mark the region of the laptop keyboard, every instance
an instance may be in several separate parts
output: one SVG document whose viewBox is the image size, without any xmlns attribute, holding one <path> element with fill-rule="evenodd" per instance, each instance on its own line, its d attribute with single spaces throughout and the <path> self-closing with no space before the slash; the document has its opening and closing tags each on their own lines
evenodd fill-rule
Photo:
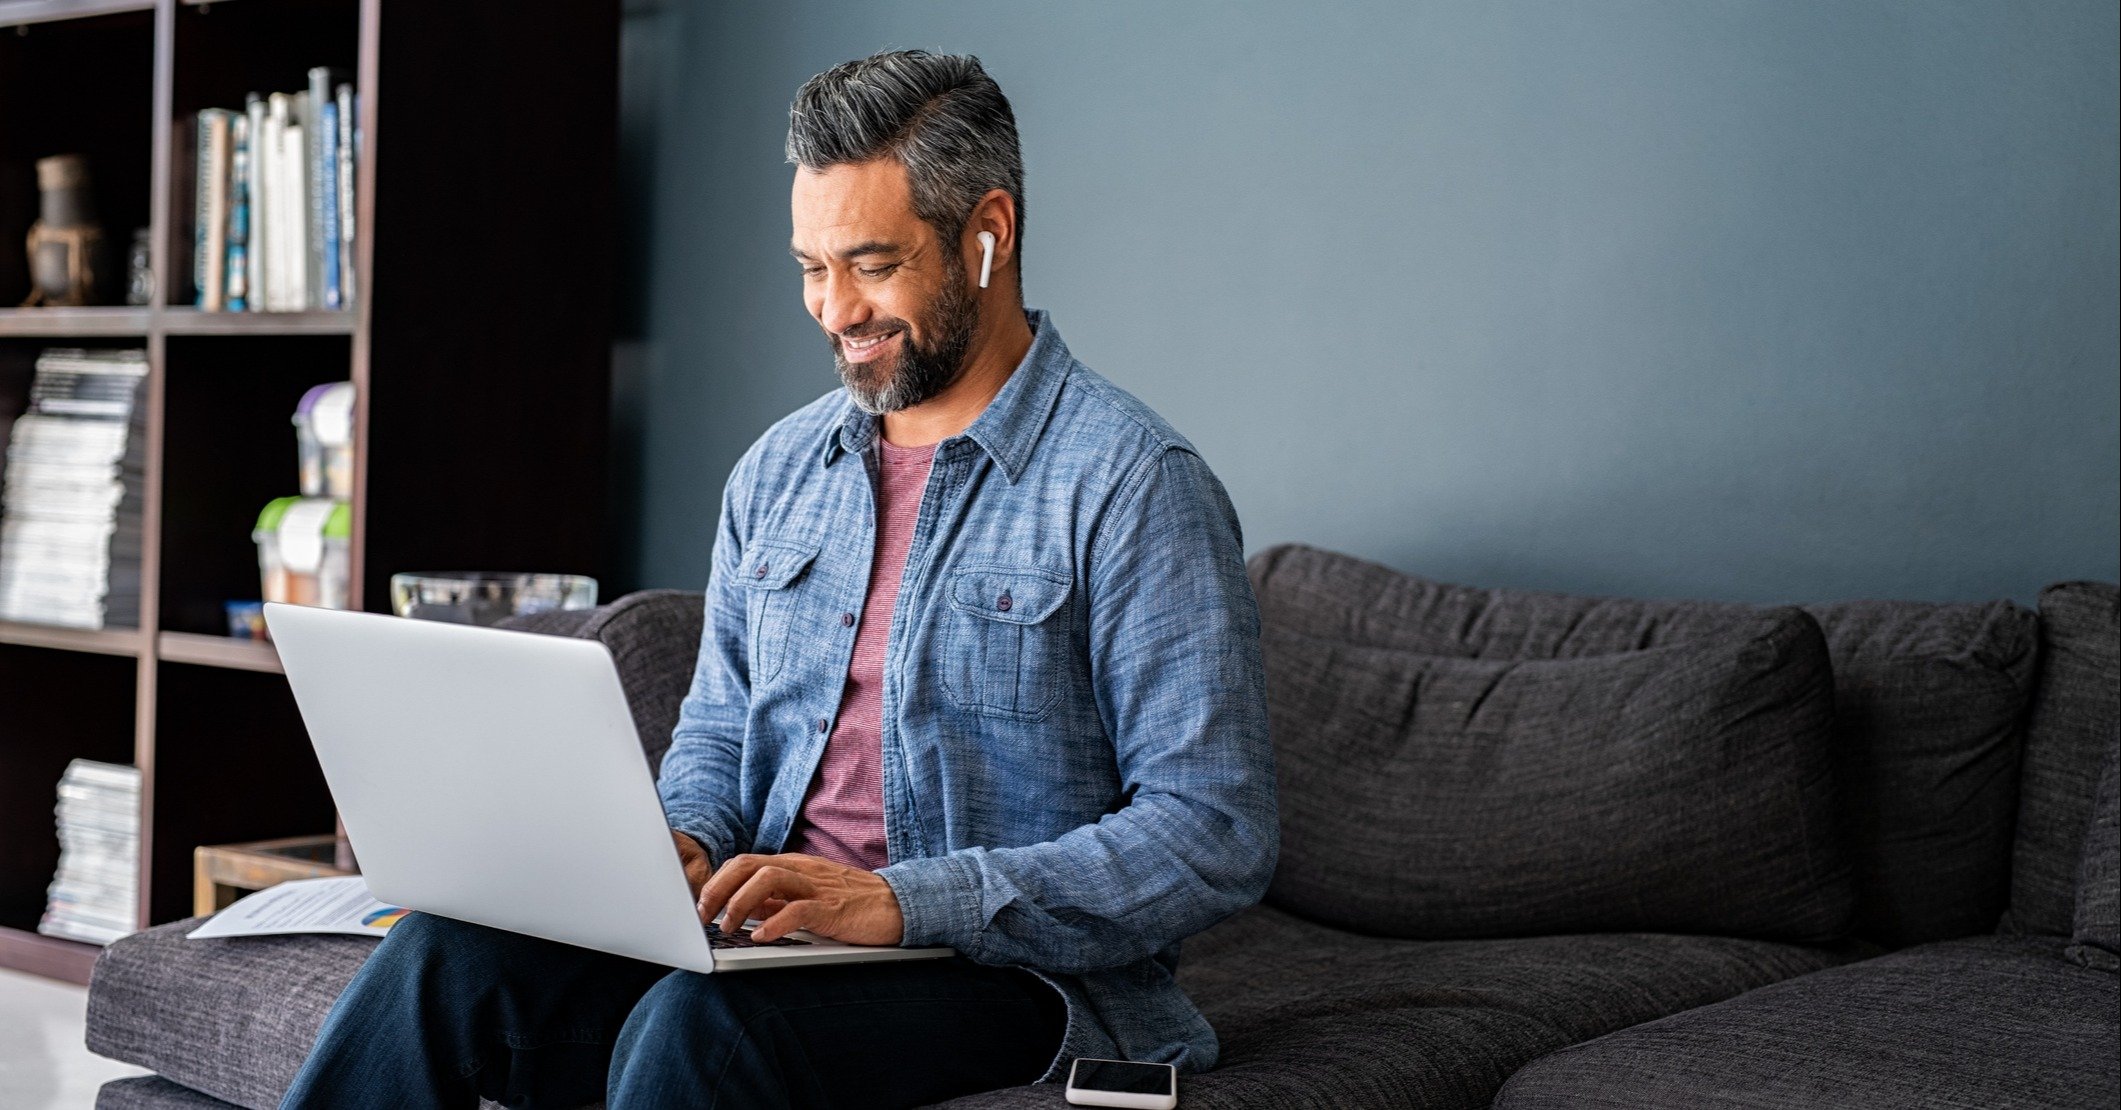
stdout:
<svg viewBox="0 0 2121 1110">
<path fill-rule="evenodd" d="M 786 936 L 770 941 L 758 941 L 753 939 L 749 930 L 740 928 L 727 934 L 716 923 L 707 923 L 704 927 L 712 949 L 732 949 L 807 945 L 811 942 Z"/>
</svg>

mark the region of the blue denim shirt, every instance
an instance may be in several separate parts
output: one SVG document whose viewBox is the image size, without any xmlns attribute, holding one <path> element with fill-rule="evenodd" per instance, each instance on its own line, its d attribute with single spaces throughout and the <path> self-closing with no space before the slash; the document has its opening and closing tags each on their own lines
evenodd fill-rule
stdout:
<svg viewBox="0 0 2121 1110">
<path fill-rule="evenodd" d="M 1215 1032 L 1174 981 L 1181 941 L 1260 899 L 1278 857 L 1278 827 L 1256 603 L 1246 574 L 1239 521 L 1222 485 L 1186 439 L 1136 398 L 1075 360 L 1045 313 L 1030 311 L 1034 345 L 972 425 L 936 446 L 890 628 L 882 691 L 883 820 L 890 863 L 876 873 L 891 885 L 904 918 L 904 945 L 949 945 L 978 963 L 1027 967 L 1057 988 L 1068 1002 L 1067 1035 L 1046 1079 L 1062 1076 L 1072 1056 L 1119 1057 L 1205 1071 L 1219 1053 Z M 840 703 L 857 632 L 841 616 L 862 611 L 876 543 L 875 497 L 864 455 L 880 425 L 836 389 L 774 424 L 738 461 L 724 490 L 697 666 L 661 772 L 660 790 L 670 825 L 697 838 L 719 861 L 739 852 L 781 852 L 819 762 Z"/>
</svg>

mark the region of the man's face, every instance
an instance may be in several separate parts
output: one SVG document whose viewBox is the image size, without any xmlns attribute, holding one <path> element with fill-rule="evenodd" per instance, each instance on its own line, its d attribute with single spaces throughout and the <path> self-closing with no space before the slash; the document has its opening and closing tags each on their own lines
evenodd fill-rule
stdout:
<svg viewBox="0 0 2121 1110">
<path fill-rule="evenodd" d="M 802 268 L 805 306 L 829 336 L 839 375 L 857 406 L 873 415 L 900 410 L 930 399 L 958 379 L 977 319 L 977 305 L 969 291 L 957 244 L 941 242 L 932 227 L 915 214 L 906 171 L 895 159 L 886 158 L 817 171 L 797 166 L 792 193 L 792 253 Z"/>
</svg>

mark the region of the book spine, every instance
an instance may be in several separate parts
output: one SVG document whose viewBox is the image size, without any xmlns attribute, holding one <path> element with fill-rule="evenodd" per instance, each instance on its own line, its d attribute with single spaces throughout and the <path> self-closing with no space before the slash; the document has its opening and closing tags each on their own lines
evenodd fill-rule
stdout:
<svg viewBox="0 0 2121 1110">
<path fill-rule="evenodd" d="M 204 282 L 199 292 L 198 307 L 208 311 L 218 311 L 224 308 L 230 151 L 229 146 L 231 113 L 224 109 L 204 109 L 199 112 L 203 145 L 207 155 L 203 165 L 198 211 L 205 217 L 205 233 L 200 246 L 203 252 Z"/>
<path fill-rule="evenodd" d="M 305 90 L 289 94 L 289 121 L 283 146 L 288 217 L 285 225 L 289 239 L 286 261 L 289 284 L 288 309 L 298 311 L 314 307 L 309 279 L 313 238 L 310 228 L 311 214 L 309 134 L 311 130 L 311 107 Z"/>
<path fill-rule="evenodd" d="M 338 144 L 337 103 L 327 98 L 321 103 L 318 122 L 318 161 L 315 175 L 319 185 L 319 207 L 322 217 L 319 230 L 322 256 L 320 303 L 323 308 L 333 310 L 342 308 L 340 280 L 340 258 Z"/>
<path fill-rule="evenodd" d="M 227 311 L 245 311 L 247 307 L 248 287 L 247 249 L 250 218 L 249 201 L 250 122 L 247 114 L 235 114 L 231 121 L 232 145 L 229 191 L 230 195 L 227 240 L 226 285 L 225 306 Z"/>
<path fill-rule="evenodd" d="M 262 148 L 265 152 L 265 170 L 262 193 L 268 238 L 265 244 L 265 309 L 273 311 L 286 310 L 289 283 L 285 267 L 285 257 L 288 249 L 284 154 L 288 104 L 285 93 L 273 93 L 268 99 L 268 113 Z"/>
<path fill-rule="evenodd" d="M 310 308 L 331 307 L 325 300 L 329 286 L 326 279 L 327 255 L 326 235 L 333 203 L 329 186 L 335 180 L 336 168 L 326 157 L 328 142 L 325 107 L 333 101 L 334 70 L 320 65 L 307 70 L 305 129 L 305 168 L 308 203 L 308 283 Z"/>
<path fill-rule="evenodd" d="M 341 82 L 335 89 L 339 128 L 338 178 L 339 188 L 340 272 L 340 300 L 345 307 L 352 308 L 355 288 L 354 222 L 355 218 L 354 190 L 355 186 L 355 106 L 352 85 Z"/>
<path fill-rule="evenodd" d="M 204 307 L 208 287 L 206 241 L 208 233 L 209 183 L 211 171 L 211 153 L 208 137 L 208 110 L 202 110 L 196 116 L 193 131 L 196 154 L 194 200 L 194 215 L 193 276 L 196 307 Z"/>
<path fill-rule="evenodd" d="M 263 183 L 265 176 L 266 153 L 263 141 L 266 106 L 263 96 L 253 93 L 246 96 L 246 114 L 249 121 L 250 153 L 246 191 L 249 199 L 250 213 L 245 263 L 247 291 L 246 304 L 250 311 L 265 309 L 264 272 L 264 257 L 267 222 L 263 209 Z"/>
</svg>

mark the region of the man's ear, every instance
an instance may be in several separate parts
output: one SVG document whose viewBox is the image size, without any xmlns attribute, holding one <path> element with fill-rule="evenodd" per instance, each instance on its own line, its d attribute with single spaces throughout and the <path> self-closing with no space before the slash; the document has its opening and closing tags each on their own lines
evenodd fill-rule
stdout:
<svg viewBox="0 0 2121 1110">
<path fill-rule="evenodd" d="M 1015 203 L 1006 190 L 996 188 L 985 194 L 975 206 L 964 228 L 960 249 L 967 262 L 967 273 L 976 275 L 980 269 L 984 247 L 978 236 L 980 232 L 990 232 L 994 237 L 992 271 L 997 274 L 1003 273 L 1016 254 L 1015 226 Z"/>
</svg>

